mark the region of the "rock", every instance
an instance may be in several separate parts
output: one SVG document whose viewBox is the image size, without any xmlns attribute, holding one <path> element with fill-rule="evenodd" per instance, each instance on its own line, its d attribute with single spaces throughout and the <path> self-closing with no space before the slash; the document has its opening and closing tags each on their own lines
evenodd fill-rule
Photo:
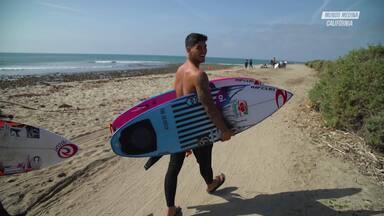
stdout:
<svg viewBox="0 0 384 216">
<path fill-rule="evenodd" d="M 60 105 L 58 108 L 70 108 L 73 106 L 63 103 L 65 104 Z"/>
</svg>

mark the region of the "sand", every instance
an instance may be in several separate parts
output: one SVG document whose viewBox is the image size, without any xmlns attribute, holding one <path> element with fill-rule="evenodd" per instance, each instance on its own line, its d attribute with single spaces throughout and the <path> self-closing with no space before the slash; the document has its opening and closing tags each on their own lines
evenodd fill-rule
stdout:
<svg viewBox="0 0 384 216">
<path fill-rule="evenodd" d="M 18 175 L 0 177 L 0 202 L 9 214 L 48 215 L 165 215 L 165 199 L 163 189 L 164 178 L 169 158 L 165 157 L 146 172 L 143 168 L 146 159 L 123 158 L 115 155 L 111 150 L 109 143 L 110 136 L 108 126 L 115 116 L 146 97 L 172 89 L 173 73 L 130 77 L 110 77 L 103 79 L 45 83 L 26 86 L 4 88 L 0 90 L 0 108 L 6 113 L 15 114 L 15 121 L 42 127 L 67 137 L 80 146 L 81 152 L 76 156 L 60 164 L 45 169 Z M 199 174 L 197 163 L 193 156 L 186 159 L 179 176 L 176 204 L 182 206 L 184 215 L 377 215 L 384 214 L 384 188 L 377 183 L 374 178 L 362 175 L 352 163 L 333 156 L 314 145 L 308 131 L 299 127 L 297 120 L 307 102 L 307 94 L 318 79 L 314 71 L 303 65 L 288 65 L 287 69 L 261 69 L 256 65 L 254 69 L 246 70 L 239 67 L 207 72 L 211 78 L 220 77 L 245 76 L 258 79 L 265 83 L 281 87 L 294 93 L 294 97 L 279 111 L 258 125 L 234 137 L 230 141 L 215 144 L 213 152 L 213 163 L 214 173 L 224 172 L 228 178 L 216 195 L 210 195 L 205 192 L 206 186 Z"/>
</svg>

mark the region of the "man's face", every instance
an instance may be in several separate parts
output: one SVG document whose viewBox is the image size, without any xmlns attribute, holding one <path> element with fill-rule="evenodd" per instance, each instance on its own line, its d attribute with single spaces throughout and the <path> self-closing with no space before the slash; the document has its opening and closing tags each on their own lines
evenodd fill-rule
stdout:
<svg viewBox="0 0 384 216">
<path fill-rule="evenodd" d="M 191 58 L 196 61 L 200 63 L 201 63 L 205 62 L 205 58 L 207 51 L 207 47 L 206 42 L 201 41 L 195 45 L 191 48 L 190 48 L 188 52 Z"/>
</svg>

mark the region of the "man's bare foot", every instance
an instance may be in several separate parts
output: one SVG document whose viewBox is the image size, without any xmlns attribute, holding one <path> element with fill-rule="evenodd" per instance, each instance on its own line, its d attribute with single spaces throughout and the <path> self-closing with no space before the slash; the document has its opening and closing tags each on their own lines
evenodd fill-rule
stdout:
<svg viewBox="0 0 384 216">
<path fill-rule="evenodd" d="M 182 216 L 182 211 L 180 207 L 178 207 L 172 206 L 174 207 L 168 207 L 166 215 L 169 216 Z"/>
<path fill-rule="evenodd" d="M 225 181 L 225 176 L 222 172 L 220 175 L 216 176 L 212 183 L 208 185 L 207 190 L 208 193 L 212 193 L 216 191 Z"/>
</svg>

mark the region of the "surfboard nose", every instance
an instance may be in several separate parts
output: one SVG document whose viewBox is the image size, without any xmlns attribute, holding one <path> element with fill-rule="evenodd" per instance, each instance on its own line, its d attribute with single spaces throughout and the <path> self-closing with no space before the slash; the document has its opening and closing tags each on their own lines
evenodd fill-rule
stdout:
<svg viewBox="0 0 384 216">
<path fill-rule="evenodd" d="M 288 91 L 286 91 L 287 93 L 287 101 L 288 101 L 293 97 L 293 93 Z"/>
<path fill-rule="evenodd" d="M 291 92 L 281 89 L 276 89 L 275 94 L 275 99 L 277 107 L 278 108 L 282 107 L 286 102 L 292 98 L 293 94 Z"/>
</svg>

